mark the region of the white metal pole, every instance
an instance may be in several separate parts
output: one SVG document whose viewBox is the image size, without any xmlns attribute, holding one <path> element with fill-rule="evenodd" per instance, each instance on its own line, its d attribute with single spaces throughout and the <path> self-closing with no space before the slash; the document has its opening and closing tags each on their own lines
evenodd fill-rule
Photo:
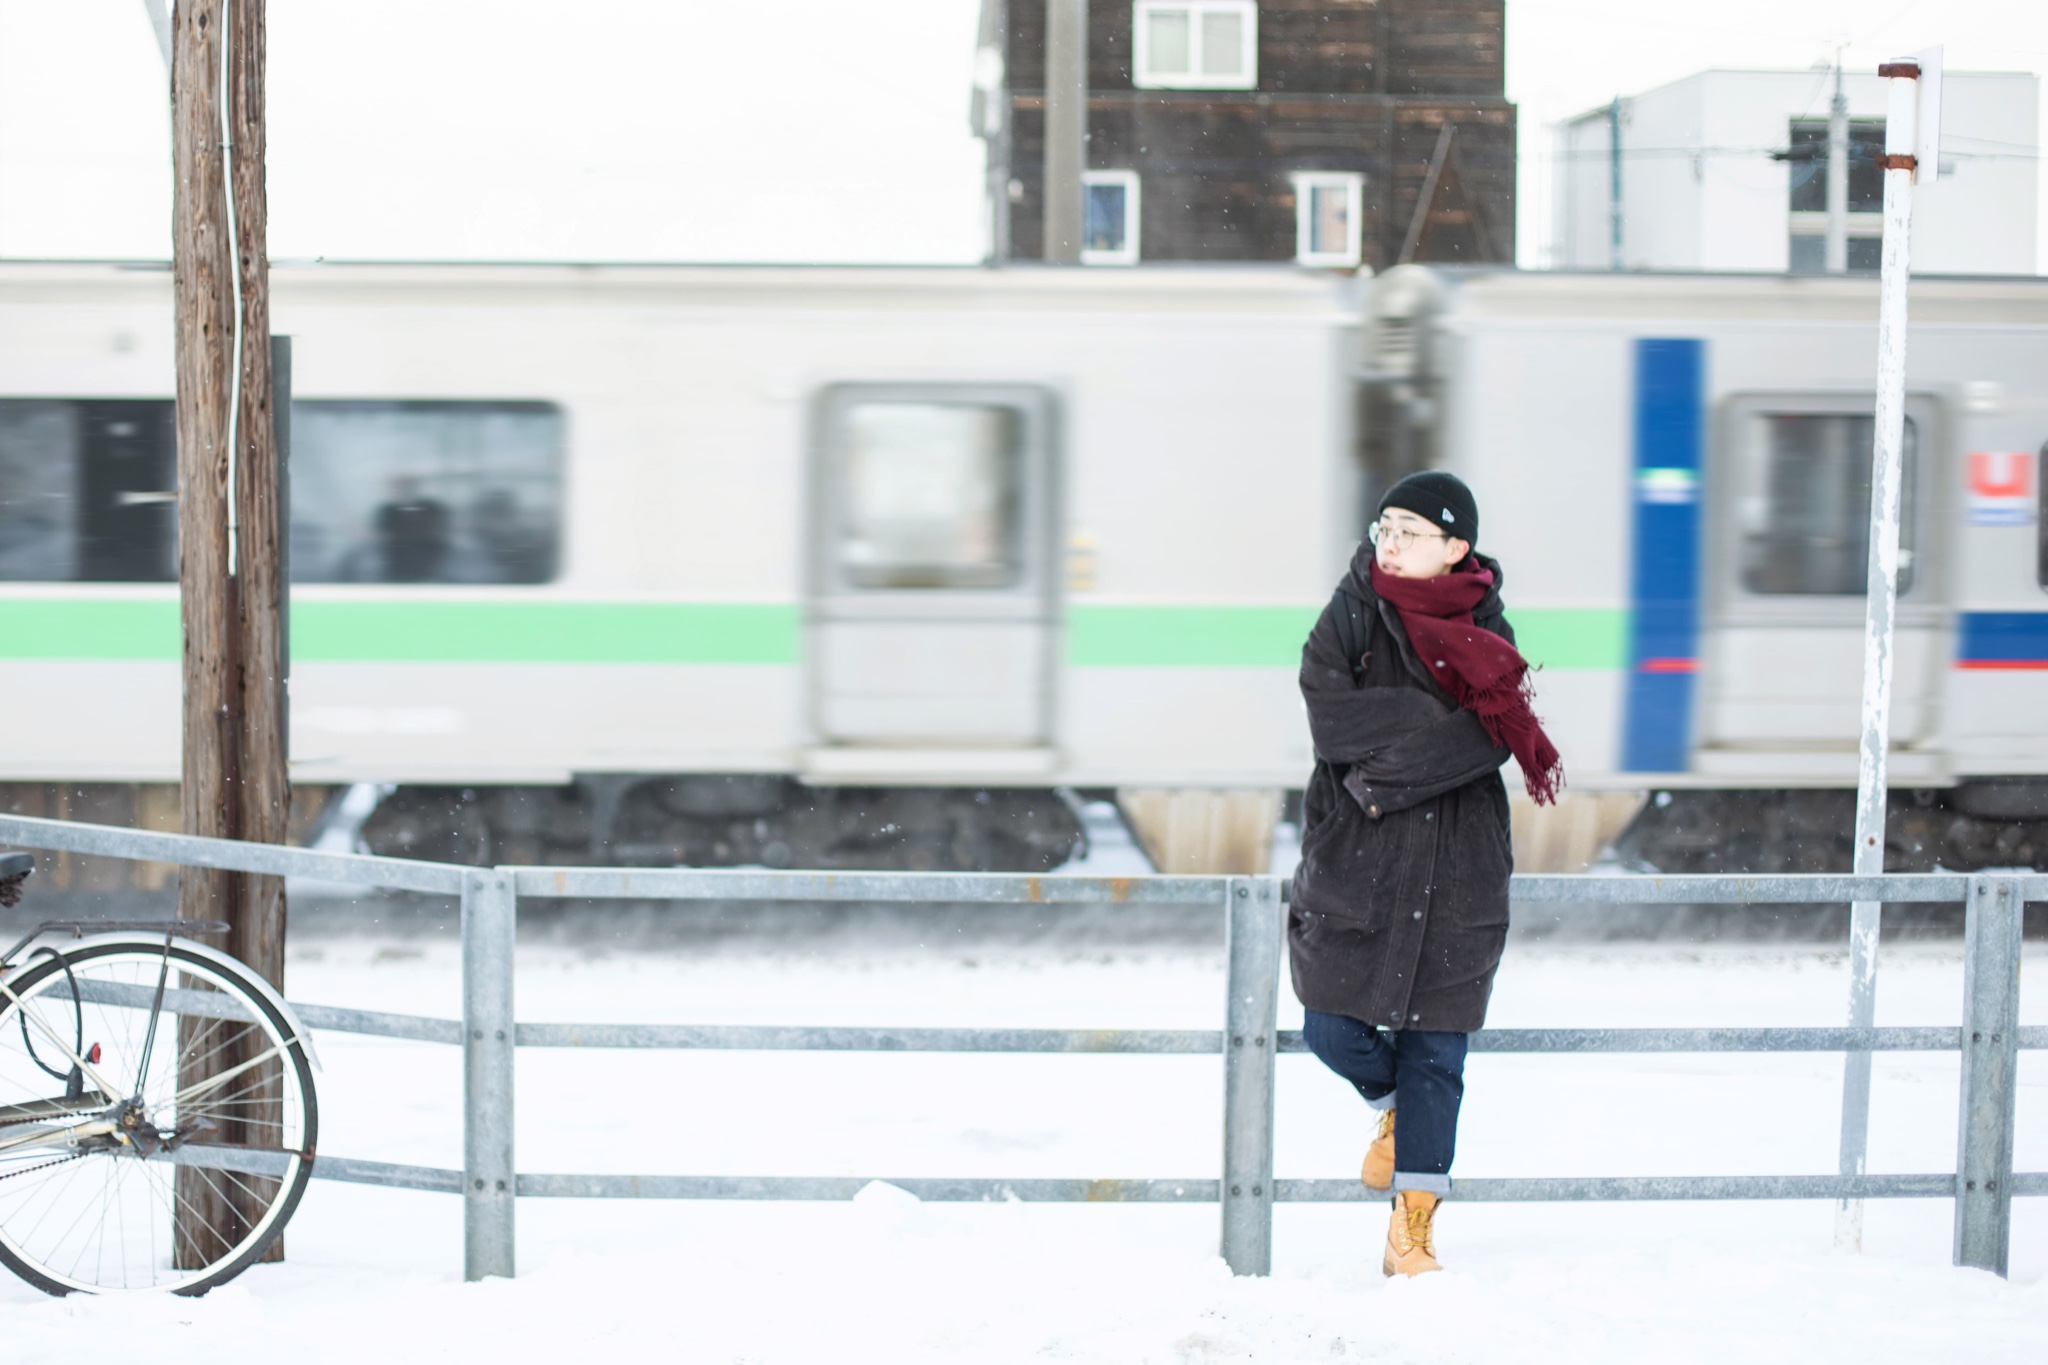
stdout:
<svg viewBox="0 0 2048 1365">
<path fill-rule="evenodd" d="M 1854 871 L 1858 875 L 1882 874 L 1884 861 L 1889 716 L 1892 696 L 1894 625 L 1899 557 L 1904 388 L 1911 216 L 1918 136 L 1918 65 L 1900 61 L 1880 69 L 1890 79 L 1884 169 L 1884 209 L 1872 489 Z M 1850 1028 L 1873 1027 L 1880 902 L 1853 903 L 1850 936 Z M 1866 1172 L 1871 1066 L 1870 1052 L 1846 1053 L 1840 1151 L 1841 1174 L 1860 1175 Z M 1846 1199 L 1837 1204 L 1836 1245 L 1842 1249 L 1861 1250 L 1863 1201 Z"/>
</svg>

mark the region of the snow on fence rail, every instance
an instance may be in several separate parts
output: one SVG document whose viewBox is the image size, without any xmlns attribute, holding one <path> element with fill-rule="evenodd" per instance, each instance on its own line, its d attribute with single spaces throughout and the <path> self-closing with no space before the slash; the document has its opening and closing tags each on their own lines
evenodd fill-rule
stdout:
<svg viewBox="0 0 2048 1365">
<path fill-rule="evenodd" d="M 1081 877 L 1004 874 L 858 873 L 464 867 L 0 815 L 0 843 L 461 897 L 464 1019 L 458 1020 L 295 1004 L 304 1026 L 464 1047 L 464 1168 L 458 1171 L 319 1155 L 314 1177 L 464 1196 L 466 1277 L 514 1274 L 514 1203 L 522 1197 L 825 1200 L 850 1199 L 870 1178 L 517 1173 L 513 1158 L 513 1054 L 518 1047 L 870 1051 L 1219 1054 L 1224 1058 L 1225 1128 L 1219 1179 L 1051 1179 L 880 1177 L 924 1200 L 1220 1203 L 1223 1254 L 1237 1274 L 1268 1273 L 1273 1203 L 1378 1199 L 1353 1179 L 1277 1179 L 1272 1176 L 1275 1055 L 1306 1050 L 1299 1034 L 1276 1029 L 1284 885 L 1270 877 Z M 1227 939 L 1226 1003 L 1222 1030 L 940 1029 L 516 1023 L 513 1011 L 513 939 L 520 897 L 975 904 L 1176 904 L 1222 911 Z M 1964 1023 L 1956 1028 L 1491 1029 L 1472 1035 L 1471 1051 L 1524 1053 L 1961 1051 L 1958 1159 L 1954 1173 L 1455 1179 L 1456 1197 L 1470 1201 L 1954 1198 L 1956 1263 L 2005 1272 L 2013 1197 L 2048 1194 L 2048 1173 L 2013 1173 L 2017 1050 L 2048 1048 L 2048 1027 L 2018 1024 L 2022 913 L 2027 901 L 2048 901 L 2048 874 L 1888 874 L 1880 876 L 1515 876 L 1511 894 L 1516 901 L 1630 904 L 1769 903 L 1964 903 Z"/>
</svg>

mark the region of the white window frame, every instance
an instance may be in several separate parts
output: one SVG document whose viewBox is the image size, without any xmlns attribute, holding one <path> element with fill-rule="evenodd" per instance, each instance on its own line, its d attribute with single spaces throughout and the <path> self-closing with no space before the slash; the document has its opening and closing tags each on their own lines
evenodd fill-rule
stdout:
<svg viewBox="0 0 2048 1365">
<path fill-rule="evenodd" d="M 1296 262 L 1304 266 L 1354 268 L 1362 262 L 1363 174 L 1351 172 L 1302 171 L 1293 173 L 1296 200 L 1297 242 Z M 1347 194 L 1346 243 L 1342 252 L 1314 251 L 1310 207 L 1313 189 L 1341 188 Z"/>
<path fill-rule="evenodd" d="M 1102 170 L 1083 172 L 1082 180 L 1084 198 L 1083 211 L 1084 244 L 1079 256 L 1083 265 L 1128 266 L 1138 264 L 1141 222 L 1141 184 L 1138 172 L 1131 170 Z M 1091 250 L 1085 244 L 1086 206 L 1086 189 L 1093 185 L 1119 185 L 1125 190 L 1125 247 L 1115 251 Z"/>
<path fill-rule="evenodd" d="M 1138 88 L 1188 89 L 1256 89 L 1258 82 L 1258 12 L 1256 0 L 1133 0 L 1133 84 Z M 1233 76 L 1202 74 L 1201 14 L 1220 12 L 1240 14 L 1244 27 L 1246 64 L 1243 71 Z M 1183 75 L 1155 76 L 1149 73 L 1149 14 L 1161 11 L 1182 11 L 1189 15 L 1189 71 Z"/>
</svg>

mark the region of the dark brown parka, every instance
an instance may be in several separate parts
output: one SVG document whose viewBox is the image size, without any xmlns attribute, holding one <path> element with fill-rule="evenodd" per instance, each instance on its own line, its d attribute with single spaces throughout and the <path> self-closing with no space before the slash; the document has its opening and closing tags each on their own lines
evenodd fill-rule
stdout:
<svg viewBox="0 0 2048 1365">
<path fill-rule="evenodd" d="M 1417 660 L 1397 612 L 1369 586 L 1373 547 L 1363 543 L 1346 578 L 1305 644 L 1300 676 L 1317 760 L 1303 800 L 1301 860 L 1292 885 L 1288 922 L 1293 984 L 1305 1007 L 1391 1028 L 1468 1032 L 1481 1028 L 1509 925 L 1508 882 L 1512 867 L 1507 799 L 1499 770 L 1510 754 L 1490 740 L 1475 714 L 1459 709 Z M 1502 570 L 1490 557 L 1474 556 L 1493 575 L 1494 587 L 1473 612 L 1476 625 L 1513 642 L 1498 593 Z"/>
</svg>

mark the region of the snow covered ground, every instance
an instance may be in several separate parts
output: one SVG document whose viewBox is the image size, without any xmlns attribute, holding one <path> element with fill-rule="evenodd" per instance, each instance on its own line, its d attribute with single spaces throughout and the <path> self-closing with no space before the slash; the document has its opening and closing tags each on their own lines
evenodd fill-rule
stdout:
<svg viewBox="0 0 2048 1365">
<path fill-rule="evenodd" d="M 462 1285 L 460 1207 L 453 1198 L 315 1182 L 288 1234 L 289 1262 L 256 1270 L 204 1300 L 54 1300 L 0 1277 L 0 1329 L 14 1361 L 75 1359 L 82 1345 L 146 1350 L 153 1360 L 512 1360 L 1253 1362 L 2038 1361 L 2048 1352 L 2048 1200 L 2018 1202 L 2011 1282 L 1949 1267 L 1951 1205 L 1928 1200 L 1873 1203 L 1864 1255 L 1834 1253 L 1828 1205 L 1448 1206 L 1439 1224 L 1447 1274 L 1390 1285 L 1377 1271 L 1385 1211 L 1373 1205 L 1280 1207 L 1272 1279 L 1232 1280 L 1215 1257 L 1217 1214 L 1211 1206 L 923 1205 L 884 1185 L 845 1205 L 523 1201 L 519 1280 Z M 1203 1058 L 531 1052 L 519 1058 L 518 1160 L 523 1170 L 787 1174 L 1084 1176 L 1214 1175 L 1220 1130 L 1219 1063 Z M 1220 1017 L 1221 963 L 1209 951 L 1113 948 L 768 952 L 757 942 L 697 953 L 522 949 L 517 1003 L 523 1019 L 1213 1027 Z M 1832 1057 L 1479 1057 L 1473 1058 L 1458 1171 L 1467 1175 L 1823 1172 L 1833 1165 L 1841 1063 Z M 1827 1024 L 1839 1021 L 1846 989 L 1841 954 L 1807 949 L 1517 948 L 1502 971 L 1491 1023 L 1511 1025 Z M 460 1165 L 455 1049 L 322 1034 L 322 1150 L 341 1156 Z M 458 1010 L 457 954 L 448 941 L 301 938 L 288 969 L 294 999 L 444 1015 Z M 1872 1167 L 1882 1172 L 1952 1169 L 1956 1063 L 1951 1055 L 1888 1054 L 1877 1061 Z M 1368 1128 L 1365 1108 L 1309 1057 L 1281 1059 L 1277 1165 L 1282 1176 L 1352 1173 Z M 1879 1022 L 1932 1024 L 1959 1018 L 1960 959 L 1952 947 L 1887 947 Z M 2048 1056 L 2025 1056 L 2019 1125 L 2021 1169 L 2048 1170 Z M 2033 952 L 2026 1017 L 2048 1023 L 2048 955 Z"/>
</svg>

